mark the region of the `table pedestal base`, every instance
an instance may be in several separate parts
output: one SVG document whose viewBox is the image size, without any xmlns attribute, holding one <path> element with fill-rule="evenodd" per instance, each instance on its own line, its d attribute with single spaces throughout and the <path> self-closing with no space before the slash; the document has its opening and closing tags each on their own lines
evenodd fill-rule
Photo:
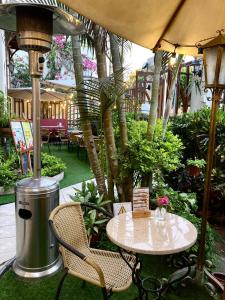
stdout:
<svg viewBox="0 0 225 300">
<path fill-rule="evenodd" d="M 170 289 L 174 290 L 180 286 L 184 286 L 185 287 L 188 282 L 196 279 L 196 261 L 197 257 L 194 255 L 190 255 L 188 256 L 182 255 L 178 258 L 172 259 L 172 265 L 178 269 L 167 278 L 163 278 L 159 279 L 151 276 L 147 277 L 141 277 L 142 269 L 142 263 L 138 255 L 139 254 L 135 254 L 136 258 L 136 262 L 133 267 L 126 260 L 124 253 L 130 253 L 124 250 L 119 249 L 120 255 L 131 269 L 132 271 L 132 279 L 138 290 L 138 296 L 134 299 L 144 300 L 148 300 L 148 295 L 151 294 L 156 297 L 153 299 L 156 300 L 166 299 L 165 297 L 168 290 Z M 218 288 L 221 290 L 222 285 L 219 285 L 217 280 L 204 268 L 204 275 L 207 279 L 203 283 L 208 289 L 211 295 L 216 293 L 216 289 Z"/>
</svg>

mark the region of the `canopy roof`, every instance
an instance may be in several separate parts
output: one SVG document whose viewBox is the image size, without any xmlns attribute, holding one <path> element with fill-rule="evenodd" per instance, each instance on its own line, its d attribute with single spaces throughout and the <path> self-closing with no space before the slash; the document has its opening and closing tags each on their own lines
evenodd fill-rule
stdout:
<svg viewBox="0 0 225 300">
<path fill-rule="evenodd" d="M 47 89 L 40 88 L 41 97 L 41 101 L 55 101 L 59 102 L 64 101 L 68 98 L 68 94 L 62 93 L 55 91 L 50 91 Z M 32 100 L 32 88 L 9 88 L 7 94 L 8 92 L 8 96 L 9 96 L 16 99 L 31 100 Z"/>
<path fill-rule="evenodd" d="M 178 47 L 175 52 L 192 55 L 197 55 L 197 48 L 188 46 L 194 46 L 199 41 L 216 35 L 216 31 L 225 28 L 225 0 L 157 0 L 79 0 L 60 0 L 65 4 L 74 10 L 104 27 L 112 32 L 117 34 L 131 41 L 147 48 L 153 49 L 162 37 L 161 50 L 174 51 L 174 45 L 178 44 L 186 47 Z"/>
</svg>

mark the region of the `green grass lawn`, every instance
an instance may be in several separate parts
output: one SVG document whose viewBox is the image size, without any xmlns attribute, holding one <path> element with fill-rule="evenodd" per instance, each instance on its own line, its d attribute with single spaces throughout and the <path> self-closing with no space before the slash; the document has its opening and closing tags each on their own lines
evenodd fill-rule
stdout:
<svg viewBox="0 0 225 300">
<path fill-rule="evenodd" d="M 53 300 L 61 274 L 61 272 L 49 278 L 28 282 L 20 280 L 9 270 L 0 280 L 0 300 L 7 300 Z M 87 283 L 84 288 L 82 285 L 82 281 L 72 276 L 68 276 L 65 281 L 61 294 L 60 300 L 90 300 L 102 299 L 101 291 L 99 288 Z M 183 288 L 180 287 L 174 291 L 169 291 L 164 300 L 211 300 L 213 299 L 209 294 L 205 288 L 196 284 L 192 283 Z M 168 275 L 169 269 L 165 266 L 167 265 L 166 260 L 161 257 L 145 256 L 143 258 L 144 268 L 144 275 L 155 275 L 160 277 Z M 118 293 L 114 293 L 111 299 L 114 300 L 125 300 L 134 299 L 137 294 L 137 289 L 133 284 L 128 290 Z M 152 295 L 148 299 L 156 299 Z"/>
<path fill-rule="evenodd" d="M 88 159 L 86 159 L 86 156 L 83 149 L 83 153 L 80 153 L 79 157 L 78 159 L 77 153 L 74 149 L 69 152 L 66 146 L 62 146 L 61 150 L 60 148 L 59 150 L 58 146 L 51 145 L 50 147 L 51 151 L 50 155 L 51 154 L 61 158 L 66 165 L 67 167 L 64 178 L 60 183 L 60 188 L 63 188 L 89 179 L 93 177 L 92 173 L 89 166 Z M 0 196 L 0 205 L 13 202 L 15 201 L 15 195 L 3 195 L 5 196 Z M 48 149 L 44 149 L 43 151 L 48 153 Z"/>
</svg>

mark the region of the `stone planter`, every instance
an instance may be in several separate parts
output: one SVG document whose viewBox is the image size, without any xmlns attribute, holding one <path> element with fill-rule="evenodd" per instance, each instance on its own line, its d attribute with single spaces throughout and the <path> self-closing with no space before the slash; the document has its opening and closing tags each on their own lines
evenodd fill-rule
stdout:
<svg viewBox="0 0 225 300">
<path fill-rule="evenodd" d="M 15 189 L 14 188 L 10 188 L 6 190 L 5 190 L 3 186 L 0 186 L 0 195 L 5 195 L 14 194 L 15 193 Z"/>
<path fill-rule="evenodd" d="M 58 182 L 61 182 L 59 181 L 63 180 L 64 176 L 64 171 L 52 177 L 54 179 Z"/>
</svg>

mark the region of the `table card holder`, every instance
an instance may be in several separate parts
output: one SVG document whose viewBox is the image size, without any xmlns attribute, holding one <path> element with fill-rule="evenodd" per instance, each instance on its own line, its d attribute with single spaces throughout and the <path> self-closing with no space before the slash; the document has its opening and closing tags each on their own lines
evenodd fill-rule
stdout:
<svg viewBox="0 0 225 300">
<path fill-rule="evenodd" d="M 149 203 L 149 188 L 138 188 L 133 190 L 133 210 L 132 214 L 133 218 L 141 218 L 148 217 L 150 216 Z"/>
</svg>

